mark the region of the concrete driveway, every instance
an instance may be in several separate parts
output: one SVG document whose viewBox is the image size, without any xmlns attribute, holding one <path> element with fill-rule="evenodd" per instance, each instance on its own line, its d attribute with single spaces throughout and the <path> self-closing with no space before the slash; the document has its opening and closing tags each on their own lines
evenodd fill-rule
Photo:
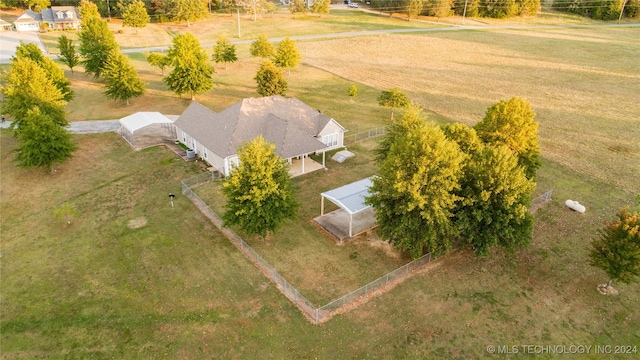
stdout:
<svg viewBox="0 0 640 360">
<path fill-rule="evenodd" d="M 10 62 L 11 57 L 15 55 L 15 51 L 17 46 L 19 46 L 21 40 L 26 43 L 36 43 L 46 55 L 46 51 L 36 32 L 1 31 L 0 34 L 0 63 L 5 64 Z"/>
</svg>

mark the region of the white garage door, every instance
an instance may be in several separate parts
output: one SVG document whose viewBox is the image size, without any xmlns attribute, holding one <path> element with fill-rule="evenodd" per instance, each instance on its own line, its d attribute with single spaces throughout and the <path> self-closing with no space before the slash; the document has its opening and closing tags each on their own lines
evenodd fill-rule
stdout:
<svg viewBox="0 0 640 360">
<path fill-rule="evenodd" d="M 39 26 L 38 23 L 20 23 L 15 25 L 17 25 L 17 30 L 20 31 L 37 31 L 39 30 Z"/>
</svg>

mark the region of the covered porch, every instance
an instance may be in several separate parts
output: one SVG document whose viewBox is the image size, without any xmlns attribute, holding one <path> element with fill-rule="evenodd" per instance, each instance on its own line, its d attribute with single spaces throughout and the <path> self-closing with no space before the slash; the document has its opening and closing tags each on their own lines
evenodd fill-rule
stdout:
<svg viewBox="0 0 640 360">
<path fill-rule="evenodd" d="M 324 151 L 322 154 L 322 163 L 315 161 L 310 157 L 306 154 L 295 158 L 288 159 L 289 167 L 289 173 L 291 177 L 295 177 L 325 168 L 325 163 L 326 157 Z"/>
</svg>

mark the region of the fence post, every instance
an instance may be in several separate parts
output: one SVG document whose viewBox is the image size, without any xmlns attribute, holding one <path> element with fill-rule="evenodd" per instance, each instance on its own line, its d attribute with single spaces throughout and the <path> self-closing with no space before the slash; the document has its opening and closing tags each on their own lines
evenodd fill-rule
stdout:
<svg viewBox="0 0 640 360">
<path fill-rule="evenodd" d="M 318 308 L 315 308 L 315 321 L 317 324 L 318 320 Z"/>
</svg>

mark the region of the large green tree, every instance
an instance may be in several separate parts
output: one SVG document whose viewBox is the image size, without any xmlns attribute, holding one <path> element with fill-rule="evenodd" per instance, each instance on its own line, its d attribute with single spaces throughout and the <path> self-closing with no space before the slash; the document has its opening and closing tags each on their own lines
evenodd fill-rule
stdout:
<svg viewBox="0 0 640 360">
<path fill-rule="evenodd" d="M 29 111 L 36 107 L 40 109 L 40 113 L 51 119 L 60 126 L 68 125 L 64 108 L 66 104 L 64 96 L 48 76 L 45 70 L 34 61 L 27 57 L 12 60 L 9 71 L 1 77 L 3 84 L 0 88 L 3 100 L 0 104 L 2 114 L 10 114 L 15 118 L 11 125 L 15 129 L 16 133 L 20 132 Z"/>
<path fill-rule="evenodd" d="M 261 96 L 284 95 L 288 87 L 287 81 L 285 80 L 281 70 L 274 65 L 271 61 L 266 60 L 261 65 L 256 75 L 255 79 L 257 83 L 257 91 Z"/>
<path fill-rule="evenodd" d="M 19 45 L 16 49 L 16 55 L 13 59 L 28 58 L 34 61 L 45 70 L 47 76 L 62 93 L 65 101 L 70 101 L 73 97 L 73 92 L 70 87 L 70 83 L 64 74 L 64 71 L 52 60 L 43 54 L 42 50 L 34 43 L 25 43 L 21 40 Z"/>
<path fill-rule="evenodd" d="M 439 22 L 439 18 L 447 17 L 452 14 L 453 0 L 429 0 L 427 8 L 427 15 L 437 17 Z"/>
<path fill-rule="evenodd" d="M 634 211 L 624 208 L 619 211 L 617 219 L 607 224 L 599 232 L 599 237 L 591 242 L 592 248 L 590 254 L 590 264 L 600 268 L 606 272 L 610 279 L 605 287 L 610 285 L 612 280 L 628 283 L 637 282 L 640 275 L 640 211 Z"/>
<path fill-rule="evenodd" d="M 216 63 L 221 63 L 225 64 L 225 69 L 227 63 L 235 63 L 238 59 L 236 53 L 236 49 L 235 45 L 229 43 L 226 37 L 221 35 L 219 36 L 215 46 L 214 45 L 212 59 Z"/>
<path fill-rule="evenodd" d="M 64 34 L 58 39 L 58 45 L 60 53 L 60 60 L 68 66 L 73 74 L 73 68 L 80 63 L 80 58 L 77 52 L 73 41 Z"/>
<path fill-rule="evenodd" d="M 80 43 L 79 52 L 84 58 L 83 62 L 86 72 L 94 75 L 94 79 L 100 77 L 108 56 L 111 51 L 119 48 L 112 33 L 109 29 L 106 21 L 94 16 L 90 16 L 89 18 L 83 19 L 81 29 L 79 33 L 79 37 Z"/>
<path fill-rule="evenodd" d="M 467 155 L 463 164 L 463 174 L 460 180 L 460 187 L 457 192 L 461 199 L 455 210 L 455 222 L 461 241 L 471 244 L 477 256 L 487 256 L 491 247 L 500 246 L 510 249 L 528 245 L 532 239 L 533 218 L 528 211 L 532 192 L 536 184 L 527 178 L 522 167 L 518 165 L 517 156 L 503 145 L 485 145 L 474 129 L 462 124 L 447 125 L 443 130 L 447 138 L 457 143 L 463 153 Z"/>
<path fill-rule="evenodd" d="M 146 84 L 138 75 L 137 71 L 127 56 L 124 55 L 117 50 L 113 50 L 107 59 L 107 63 L 103 71 L 103 76 L 106 82 L 105 86 L 106 88 L 105 95 L 109 98 L 126 102 L 129 106 L 129 99 L 143 95 L 145 91 Z"/>
<path fill-rule="evenodd" d="M 148 14 L 144 3 L 140 0 L 136 0 L 129 3 L 122 8 L 123 27 L 126 26 L 135 28 L 137 33 L 138 29 L 147 26 L 150 20 L 150 18 Z"/>
<path fill-rule="evenodd" d="M 31 9 L 39 13 L 41 9 L 43 9 L 47 8 L 51 6 L 51 4 L 50 0 L 22 0 L 23 3 L 31 10 Z"/>
<path fill-rule="evenodd" d="M 206 53 L 202 48 L 198 40 L 191 33 L 187 33 L 174 37 L 172 47 L 169 51 L 168 56 L 174 69 L 164 80 L 170 89 L 180 95 L 185 94 L 190 94 L 193 101 L 196 94 L 200 94 L 210 90 L 213 86 L 213 81 L 212 76 L 215 71 L 213 67 L 208 63 L 208 58 Z"/>
<path fill-rule="evenodd" d="M 38 107 L 34 107 L 28 111 L 24 118 L 20 127 L 20 131 L 15 133 L 19 144 L 16 150 L 17 154 L 15 159 L 21 167 L 43 167 L 53 171 L 54 164 L 61 163 L 70 158 L 77 147 L 72 143 L 70 134 L 53 119 L 46 114 L 42 113 Z"/>
<path fill-rule="evenodd" d="M 275 56 L 275 50 L 273 46 L 266 36 L 267 35 L 261 34 L 255 41 L 251 43 L 250 52 L 251 56 L 256 57 L 269 58 Z"/>
<path fill-rule="evenodd" d="M 383 91 L 378 98 L 378 102 L 380 106 L 389 107 L 391 111 L 391 120 L 395 119 L 394 118 L 394 108 L 404 108 L 410 105 L 410 99 L 408 95 L 397 88 L 392 89 Z"/>
<path fill-rule="evenodd" d="M 84 21 L 92 17 L 99 18 L 100 18 L 100 14 L 97 5 L 93 2 L 89 0 L 81 0 L 78 9 L 80 13 L 82 21 L 83 20 Z"/>
<path fill-rule="evenodd" d="M 287 37 L 278 44 L 280 45 L 277 46 L 273 61 L 276 66 L 288 69 L 289 74 L 291 69 L 296 67 L 300 63 L 301 59 L 301 55 L 297 48 L 295 41 Z"/>
<path fill-rule="evenodd" d="M 304 0 L 290 0 L 289 11 L 294 15 L 294 19 L 297 14 L 305 14 L 308 10 L 307 6 Z"/>
<path fill-rule="evenodd" d="M 169 6 L 166 7 L 169 9 L 168 13 L 171 19 L 175 21 L 186 21 L 188 27 L 190 27 L 191 20 L 192 21 L 204 18 L 208 15 L 207 2 L 200 0 L 168 0 Z"/>
<path fill-rule="evenodd" d="M 222 217 L 226 226 L 236 225 L 249 234 L 257 234 L 264 237 L 270 232 L 275 232 L 284 220 L 295 217 L 298 205 L 288 171 L 288 164 L 275 153 L 275 145 L 268 142 L 260 136 L 243 145 L 238 149 L 239 166 L 234 169 L 223 185 L 222 190 L 227 199 L 226 210 Z"/>
<path fill-rule="evenodd" d="M 406 0 L 405 9 L 406 14 L 407 13 L 408 19 L 410 22 L 411 18 L 414 18 L 418 17 L 422 12 L 423 10 L 423 1 L 421 0 Z"/>
<path fill-rule="evenodd" d="M 462 199 L 455 211 L 455 221 L 461 239 L 472 245 L 477 256 L 487 256 L 491 247 L 500 246 L 509 249 L 528 245 L 532 239 L 533 223 L 533 216 L 528 212 L 531 196 L 536 184 L 527 178 L 517 162 L 517 158 L 510 150 L 503 146 L 493 146 L 487 145 L 478 151 L 465 163 L 464 174 L 461 179 L 459 194 Z"/>
<path fill-rule="evenodd" d="M 317 13 L 321 18 L 323 14 L 328 14 L 330 10 L 330 8 L 331 0 L 314 0 L 313 4 L 311 9 L 313 13 Z"/>
<path fill-rule="evenodd" d="M 483 120 L 475 125 L 475 129 L 479 137 L 487 144 L 504 145 L 513 151 L 518 157 L 518 163 L 525 169 L 525 173 L 529 179 L 534 179 L 537 169 L 541 166 L 538 130 L 538 124 L 535 120 L 535 114 L 532 109 L 530 104 L 526 99 L 518 97 L 514 97 L 503 101 L 489 107 Z"/>
<path fill-rule="evenodd" d="M 381 237 L 391 242 L 394 246 L 416 258 L 428 252 L 436 254 L 446 252 L 451 246 L 451 241 L 455 234 L 455 228 L 451 221 L 456 203 L 459 198 L 455 195 L 464 157 L 456 143 L 447 139 L 441 129 L 432 124 L 427 124 L 416 110 L 410 108 L 400 120 L 393 122 L 390 126 L 390 139 L 378 153 L 387 153 L 384 158 L 378 157 L 379 176 L 374 177 L 367 202 L 375 209 Z"/>
</svg>

